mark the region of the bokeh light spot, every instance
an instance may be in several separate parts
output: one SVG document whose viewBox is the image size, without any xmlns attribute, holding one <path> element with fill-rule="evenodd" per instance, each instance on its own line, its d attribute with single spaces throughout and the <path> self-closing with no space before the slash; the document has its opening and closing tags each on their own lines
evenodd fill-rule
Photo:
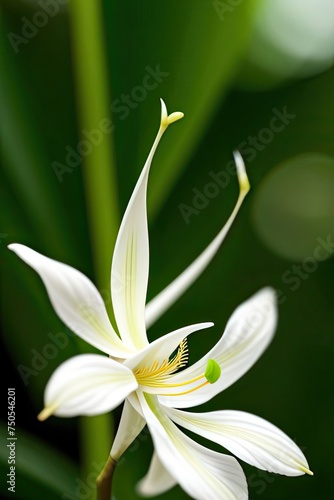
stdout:
<svg viewBox="0 0 334 500">
<path fill-rule="evenodd" d="M 299 260 L 313 256 L 315 250 L 319 244 L 319 239 L 325 240 L 329 237 L 334 242 L 334 158 L 318 153 L 310 153 L 293 157 L 287 161 L 277 166 L 267 175 L 258 189 L 253 204 L 252 219 L 256 230 L 261 239 L 273 252 L 290 260 Z"/>
</svg>

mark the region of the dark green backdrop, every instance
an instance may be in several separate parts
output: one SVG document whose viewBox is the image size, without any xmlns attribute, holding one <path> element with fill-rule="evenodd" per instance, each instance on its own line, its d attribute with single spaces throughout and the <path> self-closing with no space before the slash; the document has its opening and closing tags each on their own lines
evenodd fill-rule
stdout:
<svg viewBox="0 0 334 500">
<path fill-rule="evenodd" d="M 108 303 L 109 270 L 116 228 L 146 157 L 159 123 L 159 96 L 166 101 L 169 111 L 184 111 L 185 119 L 169 129 L 155 158 L 149 188 L 151 263 L 149 298 L 153 296 L 199 254 L 226 221 L 237 195 L 237 180 L 229 171 L 232 150 L 238 147 L 244 152 L 252 189 L 231 232 L 218 255 L 200 279 L 150 331 L 151 340 L 180 326 L 202 321 L 216 322 L 210 335 L 193 337 L 190 347 L 193 360 L 215 343 L 234 308 L 262 286 L 270 285 L 280 290 L 279 324 L 274 342 L 249 374 L 204 407 L 208 409 L 239 409 L 255 413 L 278 425 L 302 447 L 316 476 L 292 478 L 274 476 L 244 465 L 252 499 L 328 499 L 331 489 L 331 454 L 334 446 L 332 370 L 334 341 L 333 279 L 334 269 L 331 246 L 324 262 L 311 261 L 318 240 L 334 239 L 334 69 L 308 79 L 296 79 L 260 90 L 246 90 L 247 82 L 240 74 L 251 35 L 252 18 L 260 7 L 260 2 L 242 2 L 221 20 L 212 2 L 142 1 L 119 2 L 104 0 L 100 46 L 90 25 L 91 0 L 69 0 L 36 31 L 28 24 L 34 19 L 43 24 L 43 18 L 33 17 L 47 2 L 2 0 L 1 43 L 2 82 L 0 91 L 2 143 L 1 219 L 0 223 L 4 352 L 8 366 L 8 386 L 17 386 L 17 424 L 19 428 L 17 498 L 93 498 L 90 473 L 96 474 L 108 452 L 113 426 L 110 416 L 96 424 L 77 419 L 56 419 L 37 424 L 36 416 L 42 407 L 43 390 L 50 375 L 61 362 L 80 351 L 90 351 L 90 347 L 78 342 L 55 316 L 39 278 L 5 248 L 11 242 L 21 242 L 45 254 L 80 269 L 97 283 Z M 146 433 L 127 452 L 115 475 L 115 499 L 136 499 L 134 485 L 147 471 L 153 445 Z M 324 169 L 315 161 L 311 174 L 301 158 L 301 183 L 287 173 L 277 193 L 266 192 L 269 176 L 295 155 L 326 154 Z M 75 166 L 66 164 L 66 153 L 77 149 L 80 141 L 105 118 L 113 120 L 114 131 L 105 133 L 102 144 Z M 286 109 L 290 117 L 279 132 L 269 133 L 273 117 Z M 60 331 L 69 339 L 67 347 L 46 348 Z M 96 429 L 107 430 L 96 442 L 83 444 L 84 435 Z M 286 245 L 267 245 L 267 236 L 278 231 Z M 161 498 L 187 498 L 178 487 Z M 225 179 L 225 185 L 208 186 L 214 173 Z M 1 452 L 2 479 L 7 474 L 6 451 Z M 300 258 L 294 256 L 295 241 L 303 240 Z M 151 88 L 142 87 L 146 74 L 152 74 Z M 121 412 L 113 412 L 116 423 Z M 97 57 L 102 46 L 102 63 Z"/>
</svg>

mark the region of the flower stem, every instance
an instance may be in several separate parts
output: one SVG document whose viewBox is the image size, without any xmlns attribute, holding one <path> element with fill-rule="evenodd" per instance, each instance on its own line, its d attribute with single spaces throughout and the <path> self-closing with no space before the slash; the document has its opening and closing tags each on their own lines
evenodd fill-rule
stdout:
<svg viewBox="0 0 334 500">
<path fill-rule="evenodd" d="M 110 290 L 110 266 L 112 250 L 116 238 L 119 222 L 116 174 L 112 136 L 113 127 L 109 115 L 111 100 L 109 96 L 105 49 L 104 45 L 102 4 L 101 0 L 72 0 L 69 5 L 71 39 L 76 87 L 77 105 L 80 130 L 78 140 L 85 141 L 86 150 L 82 157 L 82 168 L 94 266 L 99 289 L 105 293 Z M 111 415 L 103 415 L 81 419 L 81 446 L 83 466 L 83 480 L 98 469 L 109 454 L 112 438 L 112 426 Z M 99 494 L 100 500 L 109 499 L 107 490 L 103 492 L 109 482 L 105 480 Z M 113 322 L 110 300 L 108 300 L 107 306 Z M 92 490 L 90 498 L 96 497 Z"/>
<path fill-rule="evenodd" d="M 82 474 L 82 480 L 87 487 L 91 489 L 89 498 L 90 500 L 95 499 L 95 493 L 91 486 L 91 479 L 86 479 L 98 475 L 102 469 L 107 457 L 109 456 L 113 435 L 113 423 L 111 414 L 107 414 L 94 417 L 84 417 L 80 419 L 80 427 L 81 443 L 80 452 L 82 459 L 81 468 Z M 110 497 L 100 497 L 103 500 L 105 499 L 110 500 Z"/>
<path fill-rule="evenodd" d="M 98 477 L 96 481 L 97 487 L 97 500 L 110 500 L 112 491 L 112 480 L 113 476 L 117 463 L 109 456 L 106 464 L 100 475 Z"/>
</svg>

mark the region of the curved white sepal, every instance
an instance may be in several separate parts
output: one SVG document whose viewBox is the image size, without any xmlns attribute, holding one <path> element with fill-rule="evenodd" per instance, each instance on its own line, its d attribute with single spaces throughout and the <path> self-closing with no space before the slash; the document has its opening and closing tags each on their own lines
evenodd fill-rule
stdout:
<svg viewBox="0 0 334 500">
<path fill-rule="evenodd" d="M 110 323 L 104 303 L 100 294 L 92 282 L 81 272 L 67 265 L 49 258 L 21 244 L 11 244 L 8 248 L 13 251 L 39 274 L 46 288 L 51 302 L 56 312 L 62 321 L 81 338 L 98 349 L 114 357 L 125 358 L 131 355 L 133 351 L 126 347 L 114 331 Z"/>
<path fill-rule="evenodd" d="M 212 451 L 198 444 L 180 431 L 163 410 L 157 401 L 156 396 L 140 394 L 138 395 L 143 412 L 153 439 L 156 452 L 160 460 L 171 476 L 175 479 L 191 498 L 198 500 L 246 500 L 248 496 L 246 479 L 238 462 L 232 457 Z"/>
<path fill-rule="evenodd" d="M 311 474 L 306 458 L 298 446 L 284 433 L 274 425 L 259 417 L 245 412 L 228 410 L 205 413 L 193 413 L 167 408 L 165 413 L 177 424 L 216 443 L 218 443 L 242 460 L 260 469 L 289 476 L 298 476 L 306 473 Z"/>
<path fill-rule="evenodd" d="M 85 415 L 97 415 L 110 411 L 116 407 L 132 392 L 138 388 L 137 382 L 132 372 L 121 364 L 107 357 L 93 354 L 83 354 L 72 358 L 62 364 L 55 370 L 47 384 L 44 397 L 45 408 L 39 415 L 39 420 L 44 420 L 51 415 L 56 415 L 62 417 L 69 417 Z"/>
<path fill-rule="evenodd" d="M 145 307 L 149 268 L 149 245 L 146 200 L 148 178 L 152 160 L 160 140 L 169 123 L 169 119 L 164 102 L 161 99 L 161 123 L 158 133 L 126 209 L 116 241 L 112 263 L 111 278 L 111 289 L 113 306 L 116 320 L 122 340 L 131 348 L 141 349 L 148 344 L 145 323 Z"/>
<path fill-rule="evenodd" d="M 201 359 L 196 363 L 178 374 L 172 376 L 169 380 L 169 384 L 184 383 L 204 373 L 209 359 L 215 360 L 221 366 L 221 375 L 218 381 L 213 384 L 207 385 L 189 394 L 180 396 L 161 396 L 160 400 L 164 405 L 177 408 L 186 408 L 196 406 L 204 403 L 231 385 L 249 370 L 260 357 L 272 339 L 276 328 L 277 318 L 276 298 L 274 290 L 266 288 L 261 290 L 237 308 L 229 320 L 223 335 L 217 344 Z M 172 393 L 183 392 L 183 388 L 181 387 Z M 193 385 L 188 385 L 190 390 Z"/>
<path fill-rule="evenodd" d="M 146 475 L 137 485 L 137 490 L 140 495 L 146 497 L 154 497 L 158 495 L 162 494 L 174 487 L 177 483 L 174 477 L 170 475 L 170 474 L 161 462 L 156 452 L 154 452 L 152 458 L 149 469 Z"/>
<path fill-rule="evenodd" d="M 125 400 L 121 418 L 113 444 L 111 449 L 110 456 L 117 462 L 126 450 L 136 438 L 142 430 L 146 423 L 142 416 L 135 410 L 128 400 Z"/>
<path fill-rule="evenodd" d="M 234 221 L 246 195 L 250 188 L 243 160 L 239 152 L 234 152 L 234 156 L 236 164 L 240 191 L 239 196 L 233 211 L 225 225 L 214 239 L 192 264 L 187 268 L 173 281 L 147 304 L 145 312 L 146 326 L 148 328 L 154 324 L 157 319 L 190 287 L 206 268 L 216 254 L 228 233 Z"/>
</svg>

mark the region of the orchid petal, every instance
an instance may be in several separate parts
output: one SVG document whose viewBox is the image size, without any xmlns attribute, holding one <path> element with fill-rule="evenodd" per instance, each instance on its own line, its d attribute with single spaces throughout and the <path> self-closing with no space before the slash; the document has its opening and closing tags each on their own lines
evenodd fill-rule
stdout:
<svg viewBox="0 0 334 500">
<path fill-rule="evenodd" d="M 43 421 L 51 415 L 56 415 L 62 417 L 70 417 L 82 415 L 97 415 L 110 411 L 119 405 L 129 394 L 137 389 L 138 385 L 133 373 L 123 365 L 107 357 L 94 354 L 83 354 L 72 358 L 63 363 L 55 370 L 46 386 L 44 399 L 45 407 L 38 417 Z"/>
<path fill-rule="evenodd" d="M 232 457 L 212 451 L 198 444 L 181 432 L 165 413 L 154 396 L 138 393 L 143 412 L 153 439 L 156 452 L 160 460 L 171 476 L 173 476 L 190 497 L 196 500 L 244 500 L 248 498 L 246 478 L 238 462 Z"/>
<path fill-rule="evenodd" d="M 178 483 L 174 478 L 167 470 L 161 462 L 157 453 L 154 452 L 148 472 L 144 478 L 138 483 L 137 488 L 138 493 L 142 496 L 148 497 L 152 497 L 164 493 L 174 487 Z"/>
<path fill-rule="evenodd" d="M 51 302 L 56 312 L 62 321 L 81 338 L 98 349 L 114 357 L 125 358 L 131 355 L 131 351 L 124 345 L 111 326 L 103 300 L 97 289 L 89 279 L 79 271 L 67 265 L 46 257 L 31 249 L 21 244 L 11 244 L 8 248 L 13 251 L 39 274 L 46 288 Z"/>
<path fill-rule="evenodd" d="M 142 416 L 135 410 L 128 400 L 125 400 L 122 415 L 112 447 L 110 455 L 115 461 L 118 461 L 122 455 L 131 444 L 136 438 L 142 430 L 146 423 Z"/>
<path fill-rule="evenodd" d="M 148 178 L 152 160 L 157 147 L 162 136 L 169 124 L 183 117 L 182 113 L 173 114 L 168 117 L 165 104 L 161 100 L 161 124 L 156 138 L 124 214 L 115 246 L 112 264 L 111 283 L 112 300 L 116 321 L 122 338 L 126 345 L 140 349 L 148 344 L 146 335 L 145 316 L 145 307 L 149 268 L 149 247 L 146 200 Z"/>
<path fill-rule="evenodd" d="M 234 209 L 225 225 L 215 238 L 191 265 L 187 268 L 172 282 L 153 299 L 147 304 L 145 313 L 146 321 L 146 327 L 148 328 L 154 324 L 157 319 L 186 291 L 201 274 L 211 261 L 217 252 L 228 233 L 245 198 L 250 188 L 244 164 L 240 153 L 236 151 L 234 155 L 238 176 L 240 192 Z"/>
<path fill-rule="evenodd" d="M 231 385 L 249 370 L 263 353 L 272 339 L 275 331 L 277 317 L 275 293 L 270 287 L 261 290 L 237 308 L 227 324 L 225 332 L 216 345 L 201 359 L 193 365 L 179 373 L 170 377 L 169 384 L 182 384 L 204 373 L 209 359 L 215 360 L 221 366 L 221 375 L 218 381 L 185 395 L 183 394 L 184 388 L 181 386 L 173 390 L 173 394 L 182 393 L 182 397 L 178 396 L 161 396 L 160 401 L 167 406 L 179 408 L 185 408 L 199 405 L 204 403 Z M 169 394 L 170 390 L 160 392 Z M 193 385 L 188 385 L 188 389 L 192 389 Z"/>
<path fill-rule="evenodd" d="M 259 417 L 242 411 L 221 411 L 205 413 L 192 413 L 166 408 L 167 415 L 177 424 L 216 443 L 218 443 L 242 460 L 260 469 L 289 476 L 298 476 L 306 473 L 311 474 L 306 458 L 298 446 L 285 434 L 279 428 Z"/>
</svg>

